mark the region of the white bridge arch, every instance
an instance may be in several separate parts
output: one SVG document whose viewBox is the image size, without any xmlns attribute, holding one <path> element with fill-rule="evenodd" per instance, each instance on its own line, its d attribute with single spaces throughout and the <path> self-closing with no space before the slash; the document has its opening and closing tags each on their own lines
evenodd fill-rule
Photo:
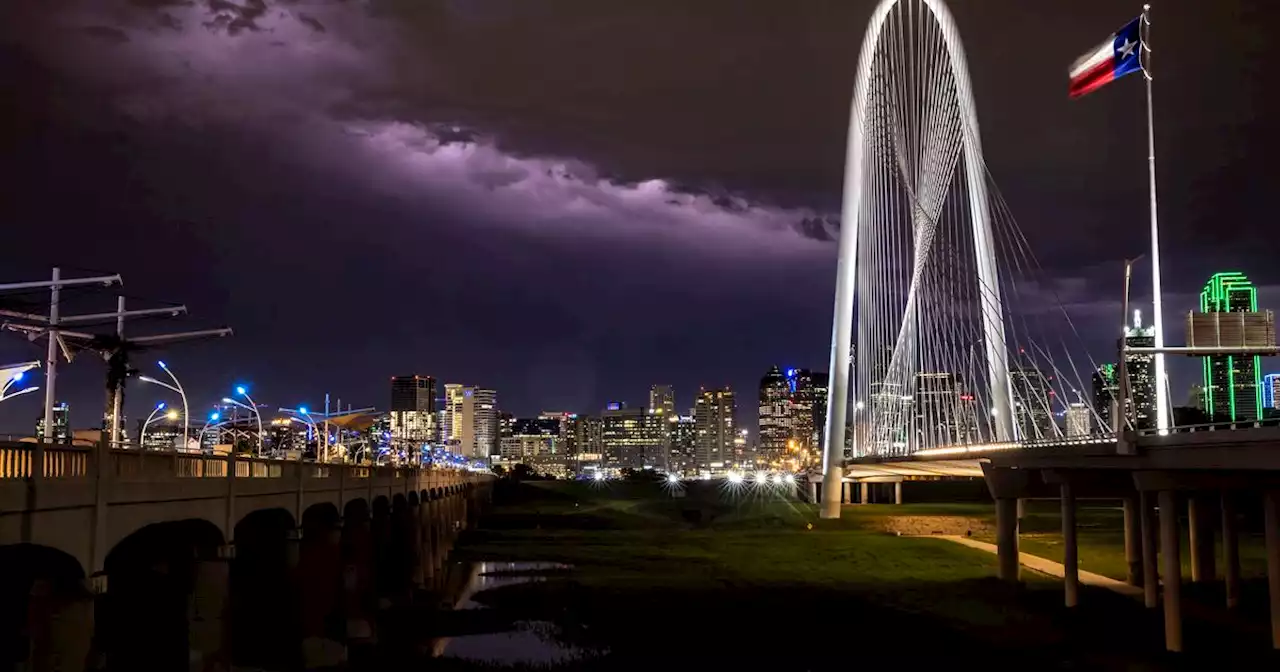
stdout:
<svg viewBox="0 0 1280 672">
<path fill-rule="evenodd" d="M 986 391 L 981 413 L 990 415 L 987 439 L 1006 442 L 1015 438 L 1003 311 L 980 136 L 964 49 L 952 14 L 942 0 L 881 0 L 872 14 L 860 53 L 848 133 L 829 383 L 829 401 L 824 438 L 824 517 L 837 517 L 850 398 L 861 400 L 868 393 L 852 382 L 855 304 L 861 305 L 859 322 L 884 321 L 862 310 L 881 310 L 869 304 L 888 296 L 875 284 L 886 279 L 871 277 L 864 270 L 875 242 L 881 217 L 892 218 L 890 211 L 910 207 L 911 272 L 903 295 L 887 300 L 902 317 L 895 334 L 880 339 L 880 344 L 894 343 L 892 356 L 879 372 L 912 385 L 919 349 L 920 286 L 940 213 L 949 197 L 954 168 L 962 163 L 965 194 L 949 206 L 954 210 L 958 202 L 969 220 L 979 311 Z M 883 169 L 871 165 L 878 160 L 896 164 L 894 181 L 907 193 L 905 203 L 890 195 Z M 866 384 L 873 359 L 884 355 L 875 348 L 869 354 L 859 347 L 858 378 Z M 859 432 L 855 430 L 854 455 L 869 452 L 858 444 Z M 873 327 L 860 324 L 860 333 Z"/>
</svg>

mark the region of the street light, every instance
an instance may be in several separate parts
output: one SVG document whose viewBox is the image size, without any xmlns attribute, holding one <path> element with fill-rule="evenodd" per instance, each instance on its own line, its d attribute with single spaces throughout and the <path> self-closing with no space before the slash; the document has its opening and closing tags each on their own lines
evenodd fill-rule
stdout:
<svg viewBox="0 0 1280 672">
<path fill-rule="evenodd" d="M 145 447 L 145 438 L 148 426 L 162 419 L 175 420 L 179 417 L 176 410 L 168 410 L 162 417 L 156 417 L 161 411 L 165 410 L 166 406 L 165 402 L 159 402 L 144 423 L 139 440 L 139 449 Z"/>
<path fill-rule="evenodd" d="M 198 446 L 203 447 L 203 437 L 206 431 L 212 427 L 219 427 L 227 423 L 217 421 L 221 418 L 220 413 L 216 412 L 211 413 L 207 421 L 199 433 L 197 442 Z"/>
<path fill-rule="evenodd" d="M 148 376 L 140 376 L 139 381 L 157 385 L 178 393 L 182 399 L 184 424 L 183 431 L 183 444 L 184 449 L 188 447 L 189 443 L 189 415 L 187 398 L 184 390 L 179 381 L 171 370 L 169 369 L 164 361 L 158 361 L 157 363 L 160 368 L 165 371 L 173 382 L 172 385 Z"/>
<path fill-rule="evenodd" d="M 290 420 L 294 422 L 300 422 L 308 426 L 313 437 L 315 437 L 319 446 L 319 430 L 315 422 L 311 419 L 306 407 L 301 407 L 297 409 L 290 409 L 282 408 L 278 410 L 281 412 L 291 413 L 298 417 L 291 417 Z M 327 461 L 319 457 L 319 450 L 317 450 L 317 461 Z"/>
<path fill-rule="evenodd" d="M 258 455 L 262 456 L 265 446 L 261 417 L 255 403 L 248 393 L 244 386 L 237 386 L 235 389 L 236 393 L 245 397 L 249 403 L 248 405 L 228 397 L 221 398 L 223 403 L 230 404 L 251 411 L 257 419 L 259 444 Z"/>
</svg>

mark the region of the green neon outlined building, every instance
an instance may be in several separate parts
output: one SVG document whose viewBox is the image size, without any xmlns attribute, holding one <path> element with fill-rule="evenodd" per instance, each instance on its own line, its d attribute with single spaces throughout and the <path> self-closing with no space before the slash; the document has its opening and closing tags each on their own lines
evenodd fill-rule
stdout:
<svg viewBox="0 0 1280 672">
<path fill-rule="evenodd" d="M 1217 355 L 1203 358 L 1203 370 L 1205 402 L 1204 411 L 1215 421 L 1250 421 L 1259 419 L 1262 406 L 1262 391 L 1260 375 L 1261 363 L 1259 356 L 1237 355 Z M 1244 274 L 1237 272 L 1219 272 L 1210 277 L 1200 296 L 1200 310 L 1205 313 L 1222 312 L 1257 312 L 1257 290 Z"/>
</svg>

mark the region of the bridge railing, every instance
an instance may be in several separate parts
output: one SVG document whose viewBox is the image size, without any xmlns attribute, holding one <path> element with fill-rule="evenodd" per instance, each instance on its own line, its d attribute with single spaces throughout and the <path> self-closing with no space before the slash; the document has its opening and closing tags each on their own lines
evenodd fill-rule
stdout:
<svg viewBox="0 0 1280 672">
<path fill-rule="evenodd" d="M 63 444 L 46 445 L 43 455 L 44 468 L 43 473 L 45 478 L 73 478 L 87 476 L 89 461 L 88 450 Z M 31 477 L 35 456 L 34 450 L 29 446 L 1 446 L 0 451 L 0 479 L 18 479 Z"/>
<path fill-rule="evenodd" d="M 228 456 L 171 451 L 113 449 L 107 454 L 106 472 L 116 480 L 130 481 L 199 478 L 227 478 Z M 410 467 L 332 464 L 238 456 L 234 460 L 236 478 L 253 479 L 297 479 L 300 475 L 306 479 L 326 479 L 335 476 L 343 469 L 347 479 L 366 479 L 374 477 L 407 478 L 414 469 Z M 96 449 L 62 444 L 43 444 L 43 478 L 48 479 L 71 479 L 89 477 Z M 30 478 L 36 453 L 34 444 L 29 443 L 0 445 L 0 480 Z"/>
</svg>

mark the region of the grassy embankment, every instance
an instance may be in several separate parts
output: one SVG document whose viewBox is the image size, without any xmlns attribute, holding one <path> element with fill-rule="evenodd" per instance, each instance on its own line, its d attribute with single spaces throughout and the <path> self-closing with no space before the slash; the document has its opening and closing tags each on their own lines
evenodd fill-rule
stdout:
<svg viewBox="0 0 1280 672">
<path fill-rule="evenodd" d="M 1162 662 L 1159 615 L 1144 610 L 1138 602 L 1103 590 L 1086 589 L 1082 606 L 1070 612 L 1062 608 L 1059 582 L 1032 574 L 1022 588 L 1005 585 L 994 579 L 995 556 L 942 540 L 892 536 L 876 530 L 875 517 L 894 515 L 990 516 L 989 505 L 920 505 L 848 507 L 841 521 L 819 521 L 814 507 L 744 488 L 736 494 L 710 484 L 694 484 L 683 499 L 666 495 L 659 484 L 614 483 L 598 488 L 586 483 L 536 483 L 504 488 L 498 505 L 479 530 L 467 534 L 460 549 L 463 558 L 555 561 L 574 565 L 571 573 L 543 582 L 501 589 L 479 599 L 519 618 L 551 620 L 575 644 L 607 649 L 612 653 L 596 665 L 613 669 L 620 665 L 661 664 L 670 667 L 699 658 L 791 668 L 823 669 L 874 660 L 955 663 L 981 655 L 985 669 L 1073 664 L 1095 669 L 1123 669 Z M 1189 645 L 1219 643 L 1241 637 L 1210 621 L 1189 629 Z M 1261 648 L 1251 640 L 1240 642 L 1245 650 Z"/>
</svg>

